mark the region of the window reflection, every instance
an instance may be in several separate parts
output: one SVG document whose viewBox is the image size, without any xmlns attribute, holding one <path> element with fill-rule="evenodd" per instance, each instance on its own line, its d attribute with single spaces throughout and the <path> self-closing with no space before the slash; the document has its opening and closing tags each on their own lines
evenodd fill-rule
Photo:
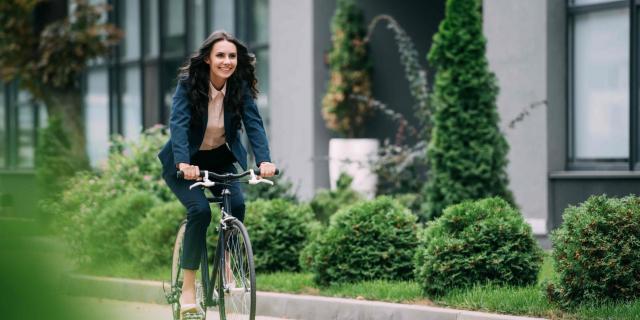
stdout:
<svg viewBox="0 0 640 320">
<path fill-rule="evenodd" d="M 165 28 L 164 38 L 165 42 L 165 54 L 168 56 L 182 56 L 185 50 L 185 2 L 182 0 L 168 0 L 165 6 L 165 17 L 167 17 L 166 21 L 162 21 Z"/>
<path fill-rule="evenodd" d="M 121 55 L 124 60 L 135 59 L 140 56 L 140 25 L 139 21 L 140 9 L 140 1 L 127 1 L 120 6 L 121 27 L 124 32 L 124 38 L 121 42 Z"/>
<path fill-rule="evenodd" d="M 122 93 L 122 109 L 123 133 L 124 137 L 130 140 L 136 140 L 140 135 L 142 127 L 142 108 L 141 97 L 140 74 L 140 70 L 138 66 L 127 68 L 123 74 L 124 79 L 121 81 L 122 87 L 121 95 Z"/>
<path fill-rule="evenodd" d="M 574 42 L 574 91 L 575 155 L 577 159 L 592 159 L 596 158 L 615 159 L 628 159 L 629 133 L 629 38 L 628 9 L 624 8 L 576 15 L 574 22 L 575 33 Z"/>
<path fill-rule="evenodd" d="M 155 57 L 159 55 L 159 16 L 159 5 L 158 0 L 148 0 L 143 3 L 145 9 L 143 10 L 145 17 L 144 33 L 143 40 L 144 38 L 145 56 L 148 57 Z"/>
<path fill-rule="evenodd" d="M 35 104 L 30 94 L 26 91 L 20 91 L 18 94 L 17 108 L 18 116 L 18 144 L 18 157 L 17 166 L 20 168 L 32 168 L 34 165 L 35 143 L 35 110 L 34 106 Z"/>
<path fill-rule="evenodd" d="M 225 30 L 228 32 L 235 33 L 234 23 L 235 25 L 235 4 L 234 0 L 214 0 L 212 8 L 213 11 L 211 16 L 213 17 L 213 30 Z"/>
<path fill-rule="evenodd" d="M 97 167 L 107 158 L 109 146 L 109 104 L 107 71 L 103 69 L 89 71 L 87 79 L 87 93 L 85 97 L 85 126 L 87 142 L 87 150 L 92 167 Z"/>
</svg>

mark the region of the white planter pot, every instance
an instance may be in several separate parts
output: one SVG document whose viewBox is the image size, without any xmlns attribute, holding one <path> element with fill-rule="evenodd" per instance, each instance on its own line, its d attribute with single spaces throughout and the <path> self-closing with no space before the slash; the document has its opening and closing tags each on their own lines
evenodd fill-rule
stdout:
<svg viewBox="0 0 640 320">
<path fill-rule="evenodd" d="M 341 173 L 345 172 L 353 177 L 352 188 L 361 193 L 368 199 L 375 197 L 377 181 L 377 176 L 372 170 L 372 163 L 377 160 L 378 155 L 379 141 L 376 139 L 343 139 L 336 138 L 330 139 L 329 148 L 329 168 L 331 189 L 335 190 L 337 181 Z"/>
</svg>

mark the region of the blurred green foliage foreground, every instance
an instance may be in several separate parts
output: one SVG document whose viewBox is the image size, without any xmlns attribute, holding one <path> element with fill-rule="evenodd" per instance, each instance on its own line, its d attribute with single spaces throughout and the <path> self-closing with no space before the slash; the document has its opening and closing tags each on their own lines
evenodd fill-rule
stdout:
<svg viewBox="0 0 640 320">
<path fill-rule="evenodd" d="M 2 319 L 18 319 L 22 320 L 41 319 L 53 320 L 60 319 L 79 319 L 79 314 L 71 301 L 62 295 L 61 281 L 64 259 L 56 254 L 56 250 L 51 250 L 51 244 L 41 240 L 38 226 L 33 220 L 0 218 L 0 225 L 0 279 L 0 307 Z"/>
</svg>

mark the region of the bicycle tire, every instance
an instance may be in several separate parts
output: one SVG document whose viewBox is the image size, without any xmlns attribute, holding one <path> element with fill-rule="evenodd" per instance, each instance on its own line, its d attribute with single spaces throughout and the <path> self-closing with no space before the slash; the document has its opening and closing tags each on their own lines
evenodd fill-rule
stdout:
<svg viewBox="0 0 640 320">
<path fill-rule="evenodd" d="M 181 267 L 180 268 L 181 262 L 184 236 L 186 228 L 186 219 L 180 225 L 177 232 L 173 250 L 171 273 L 171 287 L 173 299 L 171 304 L 172 308 L 173 320 L 180 320 L 180 303 L 179 299 L 181 294 L 183 281 L 183 273 Z M 207 273 L 200 270 L 201 278 L 201 283 L 196 283 L 196 303 L 202 308 L 203 312 L 199 318 L 202 320 L 206 320 L 206 306 L 204 300 L 203 288 L 205 279 L 201 276 Z"/>
<path fill-rule="evenodd" d="M 223 259 L 219 259 L 219 273 L 218 282 L 223 284 L 218 286 L 218 307 L 221 320 L 254 320 L 256 311 L 256 291 L 255 268 L 251 244 L 247 230 L 239 220 L 232 220 L 228 222 L 228 227 L 224 234 L 224 252 L 229 252 L 228 257 L 225 262 L 229 261 L 231 275 L 227 277 L 225 265 L 222 263 Z M 235 283 L 230 285 L 231 279 Z"/>
<path fill-rule="evenodd" d="M 183 274 L 180 267 L 180 263 L 182 251 L 182 247 L 186 225 L 186 222 L 182 222 L 179 227 L 176 236 L 173 249 L 171 272 L 171 294 L 172 298 L 171 303 L 173 319 L 176 320 L 180 320 L 180 304 L 179 299 L 181 294 L 183 278 Z"/>
</svg>

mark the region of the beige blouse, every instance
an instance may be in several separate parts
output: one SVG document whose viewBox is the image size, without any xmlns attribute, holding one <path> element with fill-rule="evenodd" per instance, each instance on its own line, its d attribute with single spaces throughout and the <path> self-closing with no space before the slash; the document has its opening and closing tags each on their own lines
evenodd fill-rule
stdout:
<svg viewBox="0 0 640 320">
<path fill-rule="evenodd" d="M 199 150 L 209 150 L 214 149 L 226 143 L 225 137 L 224 118 L 224 112 L 223 103 L 226 92 L 226 82 L 221 90 L 218 91 L 210 81 L 209 89 L 208 120 L 204 138 Z"/>
</svg>

